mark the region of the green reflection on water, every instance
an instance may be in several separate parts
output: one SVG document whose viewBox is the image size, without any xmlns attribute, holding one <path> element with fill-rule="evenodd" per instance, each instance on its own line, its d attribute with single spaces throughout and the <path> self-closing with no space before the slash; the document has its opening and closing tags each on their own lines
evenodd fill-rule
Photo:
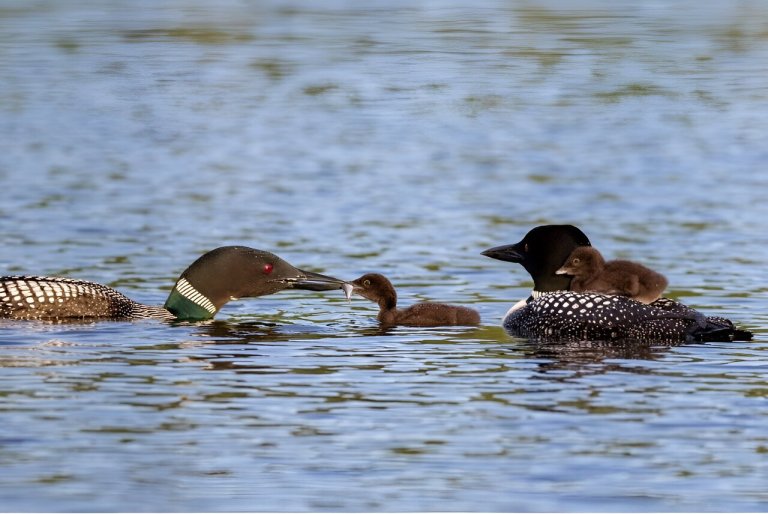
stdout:
<svg viewBox="0 0 768 514">
<path fill-rule="evenodd" d="M 601 36 L 597 37 L 572 37 L 564 38 L 563 41 L 574 43 L 590 47 L 608 47 L 612 48 L 619 47 L 625 47 L 632 44 L 632 39 L 624 37 L 614 37 Z"/>
<path fill-rule="evenodd" d="M 530 59 L 538 61 L 542 66 L 547 67 L 554 66 L 561 63 L 566 55 L 564 52 L 548 50 L 544 50 L 533 48 L 522 48 L 504 51 L 503 55 L 511 58 Z"/>
<path fill-rule="evenodd" d="M 176 27 L 174 28 L 142 29 L 124 31 L 123 35 L 126 40 L 138 42 L 147 41 L 156 41 L 164 39 L 175 39 L 200 44 L 224 44 L 246 42 L 255 39 L 251 34 L 228 31 L 211 27 Z"/>
<path fill-rule="evenodd" d="M 37 478 L 35 482 L 42 484 L 52 484 L 69 481 L 76 479 L 76 475 L 66 474 L 54 474 L 50 475 L 44 475 Z"/>
<path fill-rule="evenodd" d="M 607 103 L 615 103 L 631 97 L 662 96 L 669 97 L 675 96 L 672 92 L 652 84 L 644 83 L 630 83 L 612 91 L 600 92 L 593 93 L 596 98 Z"/>
<path fill-rule="evenodd" d="M 54 45 L 65 53 L 71 54 L 75 53 L 79 50 L 80 46 L 78 42 L 73 39 L 69 38 L 58 39 Z"/>
<path fill-rule="evenodd" d="M 288 66 L 285 62 L 275 59 L 260 59 L 249 63 L 251 68 L 261 71 L 271 79 L 276 81 L 282 79 L 288 72 Z"/>
<path fill-rule="evenodd" d="M 322 84 L 312 85 L 304 87 L 303 91 L 305 95 L 310 96 L 318 96 L 332 91 L 338 89 L 338 85 L 330 83 Z"/>
</svg>

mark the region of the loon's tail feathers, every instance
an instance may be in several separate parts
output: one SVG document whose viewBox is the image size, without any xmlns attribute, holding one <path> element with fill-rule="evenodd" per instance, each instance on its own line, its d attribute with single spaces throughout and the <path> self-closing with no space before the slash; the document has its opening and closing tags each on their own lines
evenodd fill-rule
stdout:
<svg viewBox="0 0 768 514">
<path fill-rule="evenodd" d="M 718 342 L 741 341 L 751 341 L 753 336 L 752 332 L 736 328 L 731 321 L 723 317 L 711 316 L 705 316 L 696 310 L 670 299 L 662 297 L 651 305 L 666 312 L 659 317 L 674 317 L 678 316 L 682 319 L 687 319 L 693 321 L 686 331 L 686 340 L 694 342 Z"/>
<path fill-rule="evenodd" d="M 696 342 L 719 342 L 742 341 L 751 341 L 753 336 L 751 332 L 744 330 L 732 328 L 721 328 L 705 331 L 704 331 L 693 334 L 694 340 Z"/>
<path fill-rule="evenodd" d="M 694 327 L 689 331 L 688 336 L 692 341 L 699 342 L 718 342 L 741 341 L 748 341 L 752 340 L 753 336 L 752 332 L 736 328 L 730 320 L 718 317 L 708 317 L 706 326 L 702 327 Z"/>
</svg>

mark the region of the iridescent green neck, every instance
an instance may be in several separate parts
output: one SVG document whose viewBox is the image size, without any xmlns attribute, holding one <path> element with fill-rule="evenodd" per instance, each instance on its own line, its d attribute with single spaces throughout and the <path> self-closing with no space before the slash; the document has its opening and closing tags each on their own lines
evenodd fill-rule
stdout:
<svg viewBox="0 0 768 514">
<path fill-rule="evenodd" d="M 183 278 L 180 278 L 164 304 L 164 308 L 171 312 L 178 320 L 192 321 L 212 319 L 217 310 L 209 299 L 200 293 Z"/>
</svg>

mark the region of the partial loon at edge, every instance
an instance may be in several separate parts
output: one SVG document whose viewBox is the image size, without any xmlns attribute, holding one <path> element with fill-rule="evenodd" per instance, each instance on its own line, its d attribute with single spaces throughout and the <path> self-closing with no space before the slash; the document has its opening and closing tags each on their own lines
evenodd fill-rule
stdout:
<svg viewBox="0 0 768 514">
<path fill-rule="evenodd" d="M 152 318 L 193 321 L 211 319 L 229 300 L 271 294 L 290 287 L 315 291 L 352 288 L 339 279 L 298 269 L 272 253 L 241 246 L 225 246 L 209 251 L 197 259 L 181 274 L 163 307 L 145 305 L 134 301 L 112 288 L 89 281 L 65 278 L 37 276 L 0 276 L 0 318 L 47 320 L 86 319 L 129 319 Z"/>
</svg>

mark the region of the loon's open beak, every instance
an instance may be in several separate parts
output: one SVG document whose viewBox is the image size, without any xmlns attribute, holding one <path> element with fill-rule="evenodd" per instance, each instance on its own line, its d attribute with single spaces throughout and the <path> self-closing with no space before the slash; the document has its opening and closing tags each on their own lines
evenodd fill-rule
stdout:
<svg viewBox="0 0 768 514">
<path fill-rule="evenodd" d="M 296 289 L 300 289 L 316 291 L 325 291 L 330 290 L 343 289 L 348 300 L 351 293 L 351 285 L 339 279 L 313 272 L 310 272 L 299 269 L 298 270 L 303 276 L 293 283 L 292 287 Z"/>
<path fill-rule="evenodd" d="M 494 259 L 516 263 L 522 263 L 524 259 L 524 255 L 520 251 L 519 247 L 520 243 L 515 243 L 517 244 L 504 245 L 491 248 L 480 253 L 483 255 Z"/>
</svg>

